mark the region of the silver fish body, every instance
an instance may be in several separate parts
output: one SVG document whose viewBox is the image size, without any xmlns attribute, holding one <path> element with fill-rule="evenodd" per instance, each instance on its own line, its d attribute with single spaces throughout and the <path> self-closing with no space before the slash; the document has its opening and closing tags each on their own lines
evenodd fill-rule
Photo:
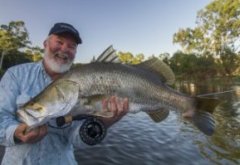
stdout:
<svg viewBox="0 0 240 165">
<path fill-rule="evenodd" d="M 191 114 L 191 119 L 196 126 L 207 135 L 211 135 L 214 130 L 214 121 L 210 114 L 218 103 L 218 101 L 211 99 L 189 97 L 170 88 L 167 84 L 167 80 L 172 81 L 173 77 L 171 74 L 167 79 L 163 72 L 159 75 L 159 70 L 154 68 L 156 68 L 163 63 L 156 59 L 152 59 L 142 64 L 136 65 L 129 65 L 114 63 L 93 62 L 88 64 L 84 64 L 74 68 L 52 83 L 48 87 L 18 110 L 17 112 L 21 121 L 26 123 L 32 128 L 48 122 L 50 119 L 71 114 L 70 115 L 74 116 L 82 114 L 97 116 L 110 117 L 113 115 L 110 111 L 102 109 L 101 102 L 103 98 L 108 98 L 114 95 L 123 98 L 128 98 L 129 102 L 129 113 L 134 113 L 142 111 L 147 113 L 155 122 L 160 122 L 168 116 L 169 110 L 174 109 L 181 111 L 179 112 Z"/>
<path fill-rule="evenodd" d="M 93 96 L 104 96 L 108 97 L 114 95 L 122 98 L 127 97 L 130 103 L 129 112 L 149 111 L 154 111 L 160 108 L 186 108 L 183 106 L 191 106 L 192 98 L 186 96 L 173 90 L 163 83 L 163 80 L 155 74 L 147 71 L 139 67 L 120 64 L 110 63 L 91 63 L 74 70 L 73 72 L 69 74 L 68 79 L 79 84 L 79 95 L 84 98 L 90 98 Z"/>
</svg>

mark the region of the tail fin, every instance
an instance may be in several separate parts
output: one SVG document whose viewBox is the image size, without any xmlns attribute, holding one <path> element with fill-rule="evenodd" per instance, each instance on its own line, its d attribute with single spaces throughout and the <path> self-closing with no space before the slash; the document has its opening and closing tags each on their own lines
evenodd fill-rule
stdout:
<svg viewBox="0 0 240 165">
<path fill-rule="evenodd" d="M 212 98 L 200 97 L 195 97 L 195 100 L 196 112 L 193 113 L 192 120 L 193 124 L 200 130 L 207 135 L 210 136 L 214 133 L 215 129 L 215 122 L 212 114 L 215 109 L 221 102 L 220 100 Z"/>
<path fill-rule="evenodd" d="M 210 113 L 214 113 L 213 112 L 215 109 L 221 102 L 219 99 L 204 97 L 197 96 L 199 97 L 195 97 L 196 108 L 199 110 L 205 111 Z"/>
<path fill-rule="evenodd" d="M 210 136 L 214 133 L 215 129 L 215 122 L 213 118 L 212 114 L 208 113 L 209 112 L 205 112 L 201 111 L 203 112 L 196 112 L 193 117 L 192 120 L 193 124 L 201 131 L 205 134 L 209 136 Z"/>
</svg>

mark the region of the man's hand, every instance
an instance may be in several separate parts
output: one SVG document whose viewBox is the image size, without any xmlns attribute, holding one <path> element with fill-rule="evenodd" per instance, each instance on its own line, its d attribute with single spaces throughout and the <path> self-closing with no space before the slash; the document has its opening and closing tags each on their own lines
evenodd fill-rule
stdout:
<svg viewBox="0 0 240 165">
<path fill-rule="evenodd" d="M 41 126 L 27 132 L 27 130 L 28 126 L 26 124 L 22 123 L 17 127 L 17 129 L 15 131 L 14 136 L 15 142 L 18 141 L 22 142 L 23 143 L 34 143 L 41 140 L 47 133 L 47 126 L 45 125 Z"/>
<path fill-rule="evenodd" d="M 101 119 L 107 127 L 109 127 L 118 121 L 125 115 L 128 113 L 129 109 L 129 103 L 127 98 L 122 99 L 115 96 L 113 96 L 108 99 L 109 100 L 105 99 L 102 102 L 102 107 L 103 109 L 107 109 L 113 112 L 114 115 L 110 118 L 101 118 Z"/>
</svg>

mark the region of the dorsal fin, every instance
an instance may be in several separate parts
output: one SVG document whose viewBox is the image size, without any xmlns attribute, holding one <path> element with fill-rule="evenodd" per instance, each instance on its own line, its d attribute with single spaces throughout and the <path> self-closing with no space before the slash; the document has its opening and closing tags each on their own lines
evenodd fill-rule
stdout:
<svg viewBox="0 0 240 165">
<path fill-rule="evenodd" d="M 117 53 L 116 55 L 116 50 L 114 49 L 112 45 L 110 45 L 107 49 L 103 51 L 104 52 L 100 54 L 97 58 L 96 60 L 95 57 L 93 57 L 92 62 L 106 62 L 117 63 L 119 59 L 118 58 Z"/>
<path fill-rule="evenodd" d="M 155 57 L 152 58 L 142 63 L 138 64 L 139 67 L 150 70 L 156 73 L 163 78 L 164 83 L 169 84 L 167 85 L 172 85 L 175 81 L 175 76 L 171 68 L 166 64 L 162 61 Z"/>
</svg>

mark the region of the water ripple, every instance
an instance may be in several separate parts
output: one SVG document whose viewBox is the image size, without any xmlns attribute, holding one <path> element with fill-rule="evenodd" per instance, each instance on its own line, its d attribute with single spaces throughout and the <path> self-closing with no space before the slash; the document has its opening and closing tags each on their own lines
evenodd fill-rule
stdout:
<svg viewBox="0 0 240 165">
<path fill-rule="evenodd" d="M 126 116 L 108 130 L 108 134 L 103 143 L 83 150 L 78 150 L 76 153 L 76 157 L 80 164 L 89 165 L 120 165 L 124 164 L 129 165 L 170 165 L 197 165 L 201 164 L 208 165 L 240 165 L 240 93 L 234 93 L 222 96 L 225 102 L 215 110 L 214 117 L 216 120 L 216 131 L 214 135 L 210 137 L 206 136 L 197 129 L 190 123 L 183 120 L 181 118 L 177 112 L 170 112 L 168 118 L 159 123 L 154 123 L 148 115 L 144 113 L 130 114 Z"/>
</svg>

